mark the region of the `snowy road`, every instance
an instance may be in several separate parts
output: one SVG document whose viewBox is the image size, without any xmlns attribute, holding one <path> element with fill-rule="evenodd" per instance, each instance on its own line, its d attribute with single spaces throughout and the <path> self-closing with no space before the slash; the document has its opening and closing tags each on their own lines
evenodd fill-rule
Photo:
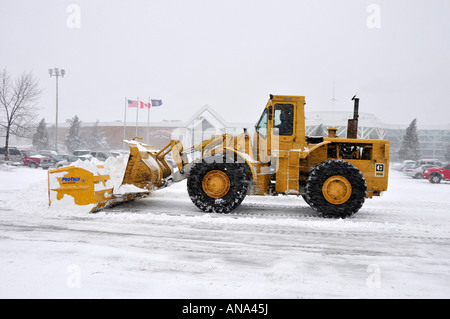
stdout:
<svg viewBox="0 0 450 319">
<path fill-rule="evenodd" d="M 413 180 L 396 171 L 391 172 L 390 187 L 383 197 L 368 200 L 358 214 L 346 220 L 330 220 L 317 217 L 300 197 L 248 197 L 235 213 L 229 215 L 203 214 L 189 201 L 184 183 L 156 192 L 150 197 L 90 215 L 76 210 L 62 210 L 48 209 L 46 171 L 23 168 L 7 169 L 0 170 L 0 268 L 0 298 L 295 298 L 450 298 L 450 182 L 434 185 L 425 180 Z"/>
</svg>

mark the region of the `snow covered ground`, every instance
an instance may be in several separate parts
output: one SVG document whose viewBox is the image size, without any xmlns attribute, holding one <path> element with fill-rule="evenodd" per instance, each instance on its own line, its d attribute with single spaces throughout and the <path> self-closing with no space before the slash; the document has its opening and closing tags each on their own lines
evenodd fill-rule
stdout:
<svg viewBox="0 0 450 319">
<path fill-rule="evenodd" d="M 248 197 L 237 211 L 229 215 L 203 214 L 191 203 L 183 183 L 153 193 L 150 197 L 90 215 L 75 209 L 48 209 L 47 172 L 23 167 L 13 168 L 0 166 L 0 298 L 450 298 L 450 183 L 432 184 L 425 180 L 414 180 L 391 170 L 390 189 L 382 197 L 368 200 L 358 214 L 346 220 L 330 220 L 317 217 L 300 197 Z"/>
</svg>

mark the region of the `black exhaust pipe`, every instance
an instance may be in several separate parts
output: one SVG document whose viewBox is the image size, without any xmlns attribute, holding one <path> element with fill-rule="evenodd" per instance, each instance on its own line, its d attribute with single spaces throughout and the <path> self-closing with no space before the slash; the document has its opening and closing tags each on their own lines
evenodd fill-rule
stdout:
<svg viewBox="0 0 450 319">
<path fill-rule="evenodd" d="M 349 138 L 356 139 L 358 134 L 358 128 L 359 108 L 359 98 L 356 97 L 356 94 L 352 99 L 354 102 L 354 110 L 353 119 L 348 119 L 347 138 Z"/>
</svg>

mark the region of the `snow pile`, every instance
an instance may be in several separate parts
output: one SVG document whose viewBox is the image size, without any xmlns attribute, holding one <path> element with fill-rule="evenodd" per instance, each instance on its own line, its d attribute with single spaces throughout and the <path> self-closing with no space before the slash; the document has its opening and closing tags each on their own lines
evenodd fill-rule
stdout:
<svg viewBox="0 0 450 319">
<path fill-rule="evenodd" d="M 1 164 L 0 167 L 0 171 L 10 171 L 14 169 L 15 167 L 16 166 L 12 166 L 5 164 Z"/>
<path fill-rule="evenodd" d="M 108 173 L 110 177 L 110 180 L 112 184 L 114 189 L 113 194 L 116 195 L 122 195 L 126 194 L 135 193 L 148 192 L 148 190 L 139 188 L 133 185 L 127 184 L 122 184 L 126 169 L 129 158 L 129 154 L 122 154 L 117 157 L 111 157 L 106 160 L 104 164 L 105 169 Z"/>
<path fill-rule="evenodd" d="M 59 172 L 57 173 L 49 174 L 48 179 L 49 195 L 49 199 L 52 204 L 58 202 L 57 196 L 57 192 L 52 190 L 53 189 L 59 188 L 59 183 L 58 179 L 63 177 L 69 173 L 67 172 Z M 72 200 L 74 199 L 71 196 Z"/>
<path fill-rule="evenodd" d="M 121 186 L 125 173 L 129 157 L 129 154 L 121 154 L 120 156 L 116 157 L 111 157 L 106 160 L 103 164 L 110 177 L 115 191 Z"/>
<path fill-rule="evenodd" d="M 40 214 L 47 214 L 49 205 L 47 173 L 48 172 L 40 169 L 31 169 L 27 167 L 11 167 L 6 170 L 0 169 L 0 204 L 0 210 L 5 209 L 1 206 L 13 208 L 19 212 L 23 212 L 26 216 Z M 67 207 L 63 210 L 67 211 Z"/>
<path fill-rule="evenodd" d="M 98 169 L 97 165 L 103 165 L 103 162 L 102 162 L 95 158 L 93 158 L 89 160 L 78 160 L 69 166 L 71 166 L 81 168 L 82 168 L 91 172 L 94 174 L 98 174 L 99 172 L 99 167 Z"/>
<path fill-rule="evenodd" d="M 140 143 L 136 141 L 133 141 L 125 140 L 123 141 L 131 146 L 136 147 L 137 147 L 140 153 L 141 152 L 148 152 L 148 149 L 147 149 Z"/>
</svg>

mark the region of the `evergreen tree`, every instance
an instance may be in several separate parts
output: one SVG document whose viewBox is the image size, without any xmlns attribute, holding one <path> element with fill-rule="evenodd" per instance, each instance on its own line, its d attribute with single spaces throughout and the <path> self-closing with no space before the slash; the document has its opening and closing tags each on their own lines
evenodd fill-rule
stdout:
<svg viewBox="0 0 450 319">
<path fill-rule="evenodd" d="M 406 130 L 406 133 L 403 139 L 401 148 L 399 154 L 401 160 L 419 160 L 421 155 L 419 141 L 417 133 L 417 121 L 418 120 L 414 119 Z"/>
<path fill-rule="evenodd" d="M 74 116 L 73 120 L 69 120 L 70 125 L 69 132 L 66 136 L 65 138 L 65 142 L 67 149 L 70 153 L 73 153 L 73 151 L 78 149 L 82 149 L 85 147 L 85 143 L 82 137 L 81 130 L 81 123 L 83 123 L 79 120 L 78 116 Z"/>
<path fill-rule="evenodd" d="M 50 125 L 47 129 L 48 134 L 49 138 L 49 149 L 60 149 L 58 148 L 60 147 L 56 148 L 55 143 L 55 137 L 56 127 L 53 123 L 53 125 Z"/>
<path fill-rule="evenodd" d="M 33 136 L 32 143 L 34 148 L 39 151 L 45 149 L 49 149 L 49 134 L 46 126 L 45 119 L 42 119 L 39 124 L 37 128 L 36 132 Z"/>
<path fill-rule="evenodd" d="M 94 126 L 89 132 L 85 139 L 86 141 L 86 147 L 90 149 L 90 150 L 99 151 L 109 150 L 109 145 L 106 137 L 104 137 L 99 125 L 99 121 L 97 120 Z"/>
</svg>

